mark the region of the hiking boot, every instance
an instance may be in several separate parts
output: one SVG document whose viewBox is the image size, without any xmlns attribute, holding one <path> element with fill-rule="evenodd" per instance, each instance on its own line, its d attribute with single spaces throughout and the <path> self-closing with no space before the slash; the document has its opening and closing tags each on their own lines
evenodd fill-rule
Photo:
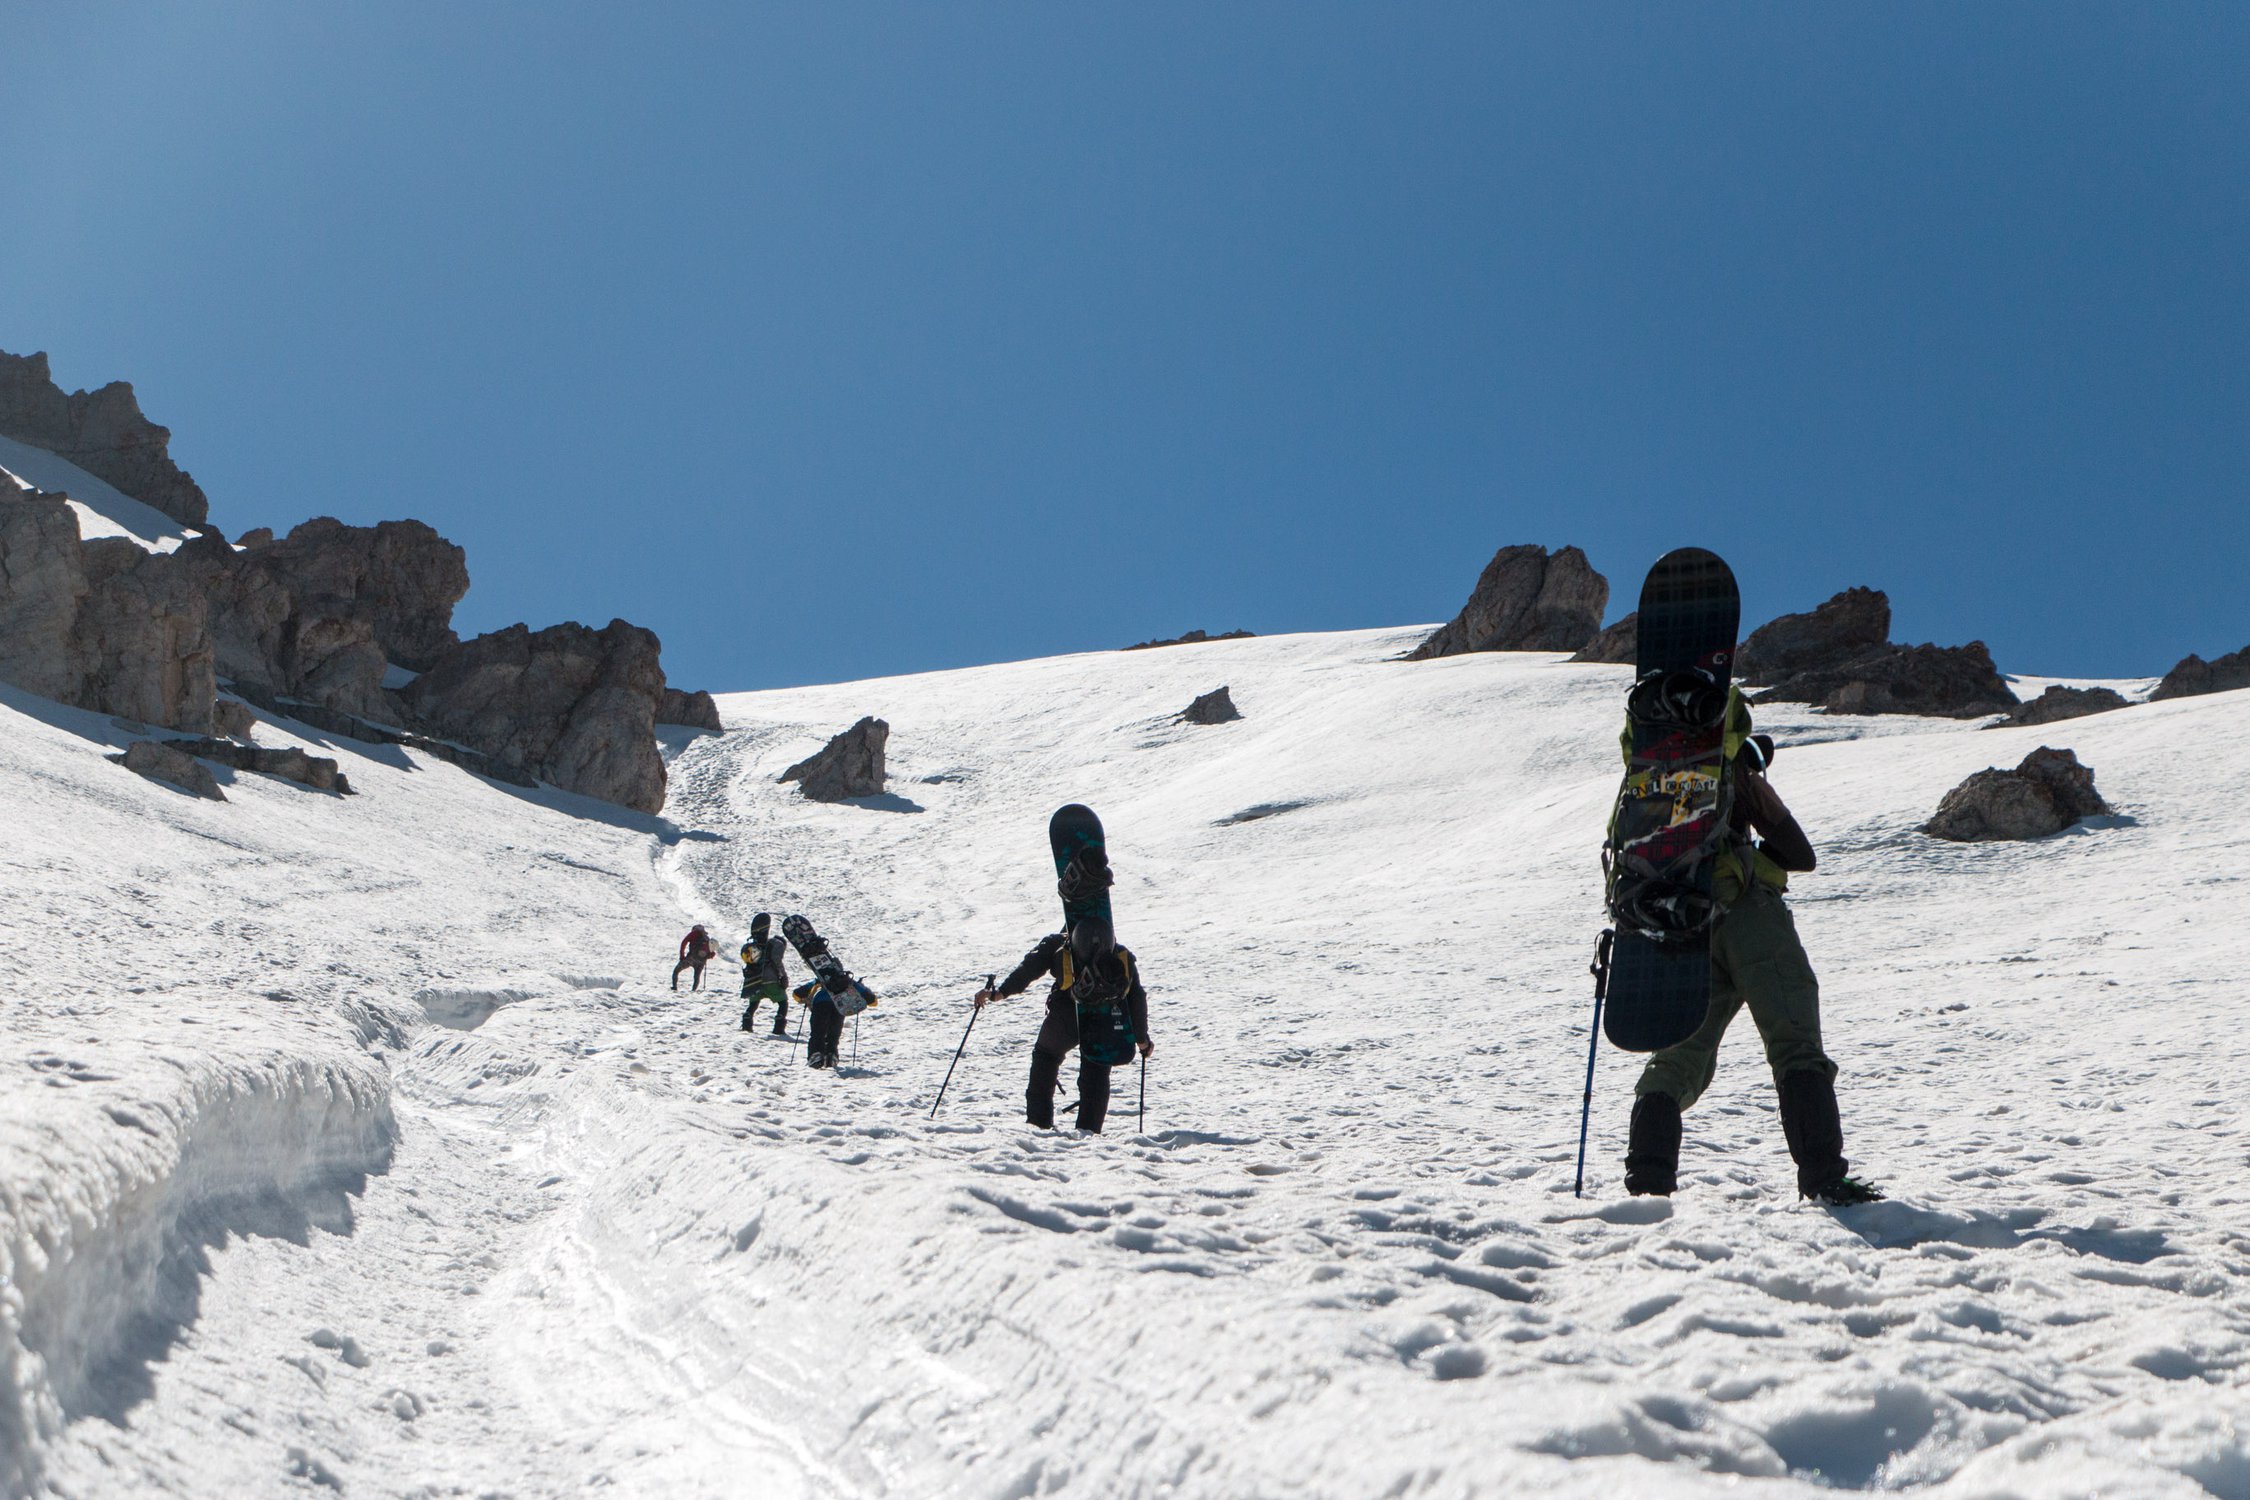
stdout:
<svg viewBox="0 0 2250 1500">
<path fill-rule="evenodd" d="M 1667 1093 L 1653 1092 L 1637 1098 L 1631 1116 L 1625 1182 L 1628 1193 L 1637 1196 L 1669 1196 L 1677 1190 L 1677 1165 L 1682 1136 L 1681 1114 L 1677 1101 Z"/>
<path fill-rule="evenodd" d="M 1789 1150 L 1798 1168 L 1799 1195 L 1811 1198 L 1847 1176 L 1848 1164 L 1843 1152 L 1840 1120 L 1832 1077 L 1826 1070 L 1806 1069 L 1792 1072 L 1778 1082 L 1779 1112 Z"/>
<path fill-rule="evenodd" d="M 1885 1200 L 1886 1196 L 1881 1190 L 1847 1175 L 1838 1177 L 1821 1187 L 1812 1191 L 1801 1190 L 1800 1196 L 1820 1206 L 1837 1207 L 1861 1205 Z"/>
</svg>

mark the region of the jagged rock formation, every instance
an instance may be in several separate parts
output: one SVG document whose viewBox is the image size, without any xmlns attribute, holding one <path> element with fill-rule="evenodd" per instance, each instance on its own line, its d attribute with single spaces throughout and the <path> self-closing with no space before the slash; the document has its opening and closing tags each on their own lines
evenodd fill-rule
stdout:
<svg viewBox="0 0 2250 1500">
<path fill-rule="evenodd" d="M 130 384 L 115 381 L 95 391 L 66 394 L 52 380 L 46 353 L 19 356 L 0 352 L 0 434 L 54 453 L 186 526 L 201 528 L 206 524 L 209 501 L 192 479 L 168 455 L 169 431 L 145 419 Z"/>
<path fill-rule="evenodd" d="M 257 721 L 248 704 L 234 699 L 221 698 L 214 702 L 212 720 L 214 735 L 246 743 L 252 741 Z"/>
<path fill-rule="evenodd" d="M 616 619 L 599 632 L 572 622 L 534 632 L 520 624 L 462 643 L 400 693 L 408 710 L 435 734 L 455 739 L 505 764 L 564 789 L 653 814 L 663 805 L 667 773 L 654 739 L 656 716 L 665 688 L 655 633 Z"/>
<path fill-rule="evenodd" d="M 1812 611 L 1782 616 L 1753 632 L 1738 648 L 1734 668 L 1736 679 L 1747 684 L 1779 684 L 1795 674 L 1827 671 L 1888 646 L 1892 613 L 1884 592 L 1857 586 L 1841 592 Z"/>
<path fill-rule="evenodd" d="M 60 497 L 36 494 L 0 499 L 0 678 L 59 701 L 137 721 L 205 734 L 211 726 L 214 657 L 207 604 L 189 576 L 173 560 L 118 537 L 82 544 L 75 515 Z"/>
<path fill-rule="evenodd" d="M 1144 650 L 1179 645 L 1229 640 L 1254 638 L 1255 632 L 1239 629 L 1212 635 L 1199 628 L 1178 637 L 1141 642 L 1121 649 L 1128 650 Z"/>
<path fill-rule="evenodd" d="M 2168 672 L 2151 694 L 2150 701 L 2155 701 L 2234 690 L 2250 686 L 2250 645 L 2240 650 L 2208 662 L 2191 653 Z"/>
<path fill-rule="evenodd" d="M 1637 660 L 1637 610 L 1605 628 L 1590 642 L 1569 659 L 1573 662 L 1582 663 L 1634 665 Z"/>
<path fill-rule="evenodd" d="M 1592 569 L 1582 550 L 1569 545 L 1554 553 L 1533 544 L 1503 547 L 1485 567 L 1470 598 L 1459 614 L 1409 653 L 1406 660 L 1424 660 L 1477 651 L 1579 651 L 1598 635 L 1609 594 L 1609 582 Z"/>
<path fill-rule="evenodd" d="M 885 721 L 869 716 L 829 740 L 822 750 L 790 767 L 776 779 L 783 783 L 797 781 L 804 796 L 814 801 L 835 802 L 882 793 L 886 780 L 885 757 L 889 727 Z"/>
<path fill-rule="evenodd" d="M 664 691 L 656 719 L 656 723 L 683 726 L 714 733 L 724 732 L 712 694 L 705 690 L 685 692 L 667 687 Z"/>
<path fill-rule="evenodd" d="M 1927 835 L 1951 841 L 2023 840 L 2051 836 L 2085 817 L 2107 814 L 2112 810 L 2095 788 L 2092 768 L 2080 765 L 2073 751 L 2040 747 L 2012 770 L 1992 768 L 1976 773 L 1947 793 L 1932 819 L 1921 828 Z"/>
<path fill-rule="evenodd" d="M 2051 685 L 2037 698 L 2020 704 L 2004 719 L 1984 727 L 1995 728 L 2034 726 L 2126 707 L 2129 702 L 2120 694 L 2108 688 L 2082 689 Z"/>
<path fill-rule="evenodd" d="M 1202 725 L 1214 725 L 1241 719 L 1242 715 L 1233 703 L 1228 686 L 1223 685 L 1212 691 L 1198 696 L 1179 717 L 1187 723 Z"/>
<path fill-rule="evenodd" d="M 183 754 L 242 770 L 289 780 L 319 791 L 332 791 L 342 796 L 355 794 L 334 758 L 313 756 L 298 747 L 266 748 L 207 737 L 199 739 L 165 741 L 164 746 Z"/>
<path fill-rule="evenodd" d="M 124 753 L 107 758 L 144 777 L 163 782 L 207 800 L 224 801 L 228 800 L 207 768 L 196 758 L 177 746 L 151 741 L 135 741 Z"/>
</svg>

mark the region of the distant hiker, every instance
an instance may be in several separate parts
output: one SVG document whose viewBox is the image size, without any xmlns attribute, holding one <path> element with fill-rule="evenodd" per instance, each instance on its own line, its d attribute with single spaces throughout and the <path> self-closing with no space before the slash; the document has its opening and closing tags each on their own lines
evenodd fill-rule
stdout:
<svg viewBox="0 0 2250 1500">
<path fill-rule="evenodd" d="M 786 965 L 787 943 L 780 936 L 771 934 L 771 914 L 761 912 L 754 916 L 749 937 L 740 950 L 743 973 L 741 995 L 747 1002 L 739 1028 L 746 1032 L 753 1030 L 758 1005 L 765 1000 L 772 1000 L 776 1007 L 771 1033 L 777 1036 L 786 1035 L 789 1010 Z"/>
<path fill-rule="evenodd" d="M 1064 1055 L 1080 1044 L 1080 1008 L 1098 1012 L 1121 1007 L 1128 1022 L 1133 1047 L 1143 1059 L 1154 1053 L 1147 1019 L 1147 997 L 1132 952 L 1115 941 L 1109 924 L 1097 917 L 1082 917 L 1068 932 L 1046 936 L 996 988 L 980 991 L 974 1002 L 980 1008 L 995 999 L 1020 994 L 1039 978 L 1051 978 L 1046 1014 L 1034 1044 L 1026 1098 L 1028 1123 L 1043 1128 L 1053 1128 L 1055 1092 Z M 1112 1064 L 1081 1053 L 1077 1128 L 1094 1133 L 1102 1130 L 1110 1097 Z"/>
<path fill-rule="evenodd" d="M 877 997 L 863 982 L 847 975 L 837 981 L 842 994 L 832 991 L 827 980 L 817 979 L 798 986 L 793 994 L 805 1008 L 807 1020 L 807 1063 L 812 1069 L 833 1068 L 837 1065 L 844 1017 L 877 1003 Z"/>
<path fill-rule="evenodd" d="M 716 953 L 716 946 L 704 927 L 698 923 L 681 941 L 678 960 L 672 975 L 672 989 L 677 991 L 679 973 L 690 968 L 693 972 L 692 989 L 699 992 L 705 966 Z"/>
<path fill-rule="evenodd" d="M 1704 1022 L 1687 1040 L 1653 1053 L 1635 1086 L 1624 1184 L 1631 1194 L 1668 1196 L 1676 1190 L 1683 1111 L 1694 1104 L 1714 1078 L 1717 1051 L 1730 1022 L 1747 1004 L 1778 1088 L 1781 1121 L 1803 1196 L 1828 1205 L 1865 1204 L 1884 1195 L 1848 1175 L 1834 1081 L 1837 1069 L 1822 1048 L 1818 983 L 1783 897 L 1789 873 L 1813 871 L 1817 859 L 1809 840 L 1764 773 L 1773 753 L 1770 736 L 1750 736 L 1731 765 L 1734 791 L 1728 847 L 1718 861 L 1712 890 L 1724 912 L 1711 935 L 1712 986 Z"/>
</svg>

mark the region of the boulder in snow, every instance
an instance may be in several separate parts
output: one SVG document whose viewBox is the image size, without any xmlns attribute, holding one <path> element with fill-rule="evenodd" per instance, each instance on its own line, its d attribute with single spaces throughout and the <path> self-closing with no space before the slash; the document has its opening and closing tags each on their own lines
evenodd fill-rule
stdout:
<svg viewBox="0 0 2250 1500">
<path fill-rule="evenodd" d="M 1484 569 L 1471 596 L 1459 614 L 1409 653 L 1407 660 L 1423 660 L 1479 651 L 1580 651 L 1599 633 L 1610 586 L 1574 545 L 1552 553 L 1536 544 L 1501 548 Z"/>
<path fill-rule="evenodd" d="M 1197 697 L 1179 717 L 1189 724 L 1214 725 L 1242 719 L 1242 715 L 1232 702 L 1229 687 L 1224 685 Z"/>
<path fill-rule="evenodd" d="M 1637 610 L 1605 628 L 1589 643 L 1570 658 L 1572 662 L 1585 663 L 1634 665 L 1637 660 Z"/>
<path fill-rule="evenodd" d="M 143 740 L 131 744 L 124 753 L 110 759 L 147 778 L 164 782 L 201 798 L 220 801 L 227 800 L 210 771 L 194 756 L 175 745 Z"/>
<path fill-rule="evenodd" d="M 1757 696 L 1756 700 L 1812 703 L 1839 714 L 1907 714 L 1967 718 L 2012 711 L 2018 704 L 1981 641 L 1958 647 L 1884 645 L 1830 667 L 1792 672 Z"/>
<path fill-rule="evenodd" d="M 2021 703 L 2003 719 L 1984 727 L 1991 728 L 2034 726 L 2116 709 L 2128 706 L 2128 700 L 2114 690 L 2106 688 L 2081 689 L 2052 684 L 2038 698 Z"/>
<path fill-rule="evenodd" d="M 2193 653 L 2170 669 L 2151 695 L 2151 701 L 2207 694 L 2250 687 L 2250 646 L 2208 662 Z"/>
<path fill-rule="evenodd" d="M 169 431 L 145 419 L 129 384 L 115 381 L 92 392 L 65 393 L 53 382 L 45 353 L 20 356 L 0 352 L 0 434 L 49 451 L 188 527 L 204 527 L 208 511 L 207 496 L 168 456 Z"/>
<path fill-rule="evenodd" d="M 1884 592 L 1857 586 L 1839 593 L 1812 611 L 1782 616 L 1755 630 L 1738 648 L 1733 675 L 1746 684 L 1778 684 L 1797 674 L 1827 671 L 1888 646 L 1891 612 Z"/>
<path fill-rule="evenodd" d="M 1229 640 L 1254 638 L 1255 632 L 1239 629 L 1212 635 L 1201 629 L 1194 629 L 1178 637 L 1146 641 L 1122 648 L 1126 650 L 1145 650 L 1171 646 Z"/>
<path fill-rule="evenodd" d="M 790 767 L 777 779 L 782 782 L 798 781 L 804 796 L 814 801 L 833 802 L 882 793 L 886 778 L 885 759 L 889 729 L 887 722 L 869 716 L 830 739 L 822 750 Z"/>
<path fill-rule="evenodd" d="M 249 705 L 236 699 L 220 699 L 215 701 L 213 708 L 213 732 L 216 736 L 247 743 L 253 739 L 257 719 Z"/>
<path fill-rule="evenodd" d="M 667 775 L 654 738 L 655 716 L 665 688 L 657 636 L 644 628 L 615 619 L 600 631 L 571 622 L 534 632 L 522 623 L 473 639 L 449 652 L 401 692 L 405 705 L 436 734 L 458 741 L 557 787 L 652 814 L 663 806 Z"/>
<path fill-rule="evenodd" d="M 267 748 L 208 737 L 163 742 L 163 748 L 245 771 L 286 779 L 319 791 L 333 791 L 342 796 L 355 794 L 334 758 L 313 756 L 298 747 Z"/>
<path fill-rule="evenodd" d="M 712 694 L 704 690 L 685 692 L 666 686 L 656 718 L 656 723 L 682 726 L 714 733 L 724 732 Z"/>
<path fill-rule="evenodd" d="M 2095 788 L 2092 768 L 2080 765 L 2073 751 L 2040 747 L 2012 770 L 1992 768 L 1976 773 L 1949 792 L 1922 831 L 1936 838 L 1959 842 L 2034 839 L 2057 833 L 2086 817 L 2107 814 L 2111 809 Z"/>
</svg>

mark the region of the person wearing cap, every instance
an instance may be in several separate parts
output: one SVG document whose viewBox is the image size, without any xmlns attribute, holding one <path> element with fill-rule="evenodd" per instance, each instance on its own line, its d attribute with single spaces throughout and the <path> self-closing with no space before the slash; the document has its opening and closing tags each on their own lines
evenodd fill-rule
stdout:
<svg viewBox="0 0 2250 1500">
<path fill-rule="evenodd" d="M 750 936 L 740 950 L 743 973 L 741 996 L 746 1002 L 739 1029 L 746 1032 L 753 1030 L 757 1009 L 762 1001 L 772 1000 L 776 1007 L 771 1033 L 776 1036 L 786 1035 L 789 1010 L 789 993 L 786 966 L 787 942 L 782 938 L 771 933 L 771 914 L 760 912 L 753 917 Z"/>
<path fill-rule="evenodd" d="M 993 1000 L 1020 994 L 1042 977 L 1051 980 L 1045 1016 L 1033 1046 L 1026 1096 L 1027 1122 L 1042 1129 L 1054 1126 L 1054 1096 L 1064 1055 L 1080 1045 L 1079 1002 L 1083 991 L 1102 992 L 1123 1008 L 1138 1055 L 1145 1059 L 1154 1053 L 1147 1017 L 1147 997 L 1134 955 L 1115 940 L 1109 924 L 1098 917 L 1085 917 L 1066 932 L 1051 934 L 1040 941 L 997 987 L 980 991 L 974 1000 L 979 1009 Z M 1110 1099 L 1112 1063 L 1092 1059 L 1080 1052 L 1078 1129 L 1092 1133 L 1101 1131 Z"/>
</svg>

